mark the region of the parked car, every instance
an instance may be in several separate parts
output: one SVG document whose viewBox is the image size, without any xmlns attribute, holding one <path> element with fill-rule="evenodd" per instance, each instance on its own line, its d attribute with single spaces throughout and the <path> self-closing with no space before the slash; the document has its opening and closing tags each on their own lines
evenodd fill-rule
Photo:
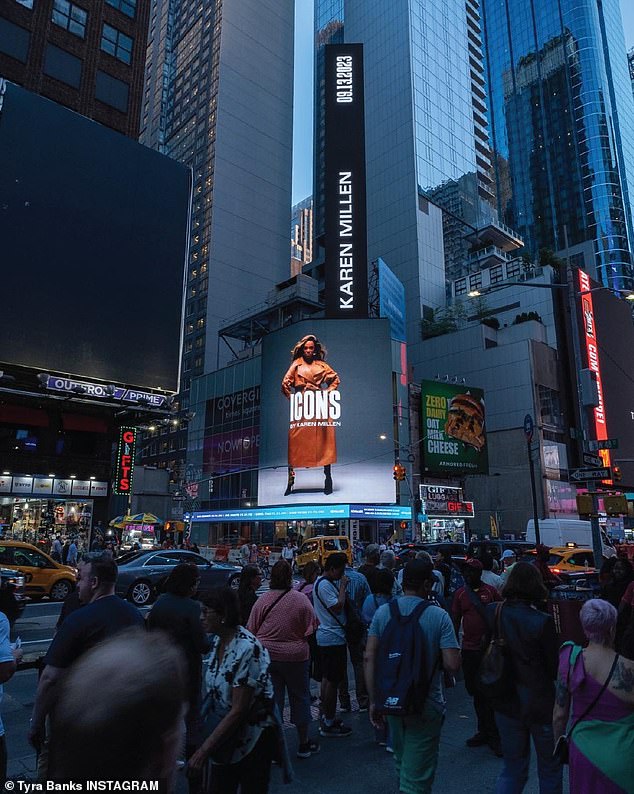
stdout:
<svg viewBox="0 0 634 794">
<path fill-rule="evenodd" d="M 129 600 L 138 607 L 149 605 L 162 590 L 164 584 L 171 571 L 180 563 L 192 563 L 197 566 L 200 574 L 200 584 L 197 597 L 203 597 L 211 588 L 228 585 L 237 590 L 241 569 L 237 566 L 220 562 L 210 562 L 203 556 L 187 550 L 159 550 L 131 552 L 117 559 L 118 573 L 115 591 L 118 595 Z"/>
<path fill-rule="evenodd" d="M 309 561 L 313 561 L 318 562 L 323 568 L 325 561 L 331 554 L 338 553 L 345 553 L 349 564 L 352 565 L 352 547 L 348 538 L 344 536 L 316 536 L 307 540 L 301 545 L 296 558 L 296 564 L 300 572 Z"/>
<path fill-rule="evenodd" d="M 26 605 L 28 599 L 25 593 L 25 577 L 23 573 L 10 569 L 4 568 L 0 568 L 0 611 L 4 612 L 8 619 L 11 626 L 21 615 Z"/>
<path fill-rule="evenodd" d="M 33 545 L 22 542 L 9 540 L 0 542 L 0 567 L 19 572 L 24 576 L 24 590 L 26 595 L 32 598 L 39 598 L 46 596 L 55 601 L 63 601 L 75 588 L 77 580 L 77 572 L 75 568 L 57 563 L 50 556 Z"/>
</svg>

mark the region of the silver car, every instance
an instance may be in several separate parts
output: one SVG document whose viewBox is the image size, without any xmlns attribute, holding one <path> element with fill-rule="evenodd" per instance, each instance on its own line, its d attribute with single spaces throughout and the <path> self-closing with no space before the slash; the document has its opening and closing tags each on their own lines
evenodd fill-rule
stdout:
<svg viewBox="0 0 634 794">
<path fill-rule="evenodd" d="M 198 597 L 203 597 L 211 588 L 228 586 L 237 590 L 241 568 L 225 563 L 211 562 L 199 554 L 186 550 L 159 550 L 130 552 L 117 559 L 118 571 L 116 594 L 129 600 L 138 607 L 147 606 L 156 598 L 170 573 L 180 563 L 192 563 L 197 566 L 200 574 L 200 583 Z"/>
</svg>

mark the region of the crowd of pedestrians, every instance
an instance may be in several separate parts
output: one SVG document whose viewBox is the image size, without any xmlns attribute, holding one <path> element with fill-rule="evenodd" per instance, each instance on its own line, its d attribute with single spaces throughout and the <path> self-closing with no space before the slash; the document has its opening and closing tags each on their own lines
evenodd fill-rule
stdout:
<svg viewBox="0 0 634 794">
<path fill-rule="evenodd" d="M 246 561 L 237 593 L 229 588 L 213 590 L 201 604 L 195 598 L 200 578 L 196 566 L 185 563 L 175 567 L 146 619 L 131 605 L 114 595 L 116 561 L 104 552 L 85 555 L 79 564 L 78 590 L 68 600 L 44 662 L 35 699 L 29 737 L 39 754 L 38 779 L 54 781 L 161 779 L 164 791 L 172 790 L 176 770 L 184 766 L 191 794 L 266 794 L 274 761 L 289 782 L 293 775 L 282 717 L 287 701 L 297 736 L 296 763 L 322 751 L 330 738 L 347 738 L 354 729 L 338 715 L 352 710 L 348 670 L 353 671 L 357 711 L 368 712 L 376 743 L 393 753 L 395 778 L 401 794 L 424 794 L 432 790 L 446 710 L 447 691 L 461 674 L 473 703 L 475 732 L 466 742 L 468 748 L 487 746 L 502 762 L 495 794 L 520 794 L 528 780 L 532 744 L 536 756 L 540 794 L 562 794 L 565 764 L 569 762 L 570 794 L 615 794 L 634 791 L 634 661 L 627 645 L 634 620 L 634 578 L 630 564 L 619 560 L 603 573 L 602 598 L 587 601 L 580 614 L 588 645 L 560 644 L 545 605 L 553 579 L 544 580 L 542 553 L 532 564 L 505 553 L 503 570 L 498 570 L 490 554 L 460 562 L 419 552 L 395 577 L 393 551 L 369 545 L 362 565 L 355 571 L 345 553 L 332 553 L 323 564 L 307 563 L 302 581 L 294 585 L 291 555 L 272 566 L 269 590 L 258 596 L 261 569 Z M 0 684 L 13 674 L 20 653 L 10 648 L 7 618 L 0 613 Z M 311 678 L 320 688 L 317 722 L 312 716 Z M 6 749 L 0 732 L 0 774 L 6 774 Z"/>
</svg>

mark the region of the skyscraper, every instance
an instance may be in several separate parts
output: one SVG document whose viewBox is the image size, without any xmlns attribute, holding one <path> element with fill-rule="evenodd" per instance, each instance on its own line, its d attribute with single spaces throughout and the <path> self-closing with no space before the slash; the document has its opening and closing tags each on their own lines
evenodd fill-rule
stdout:
<svg viewBox="0 0 634 794">
<path fill-rule="evenodd" d="M 293 53 L 293 0 L 215 0 L 203 3 L 196 0 L 153 0 L 150 21 L 141 141 L 192 167 L 194 192 L 191 220 L 191 235 L 186 294 L 181 406 L 187 408 L 191 378 L 218 368 L 233 356 L 229 347 L 217 337 L 226 320 L 264 300 L 269 290 L 289 275 L 289 228 L 291 197 Z M 161 461 L 174 463 L 185 443 L 185 433 L 178 439 L 158 439 L 156 449 Z"/>
<path fill-rule="evenodd" d="M 312 195 L 292 207 L 291 214 L 291 276 L 295 276 L 302 271 L 302 267 L 312 261 L 313 231 L 313 206 Z"/>
<path fill-rule="evenodd" d="M 498 209 L 501 217 L 521 233 L 532 255 L 544 248 L 569 252 L 586 247 L 585 265 L 593 269 L 598 281 L 614 289 L 634 289 L 634 272 L 632 259 L 634 180 L 634 111 L 618 0 L 589 3 L 582 0 L 506 0 L 482 0 L 492 141 L 495 152 Z"/>
<path fill-rule="evenodd" d="M 388 4 L 379 0 L 316 0 L 315 207 L 315 228 L 318 239 L 323 232 L 323 123 L 323 51 L 325 43 L 360 42 L 364 45 L 368 219 L 368 259 L 382 258 L 406 286 L 409 359 L 416 366 L 421 337 L 420 324 L 425 309 L 445 304 L 445 247 L 443 236 L 442 195 L 434 192 L 452 179 L 464 195 L 460 205 L 467 207 L 475 220 L 491 217 L 493 199 L 478 2 L 458 0 L 394 0 Z"/>
<path fill-rule="evenodd" d="M 133 138 L 138 138 L 145 65 L 145 56 L 150 0 L 77 0 L 8 0 L 0 5 L 0 76 Z"/>
</svg>

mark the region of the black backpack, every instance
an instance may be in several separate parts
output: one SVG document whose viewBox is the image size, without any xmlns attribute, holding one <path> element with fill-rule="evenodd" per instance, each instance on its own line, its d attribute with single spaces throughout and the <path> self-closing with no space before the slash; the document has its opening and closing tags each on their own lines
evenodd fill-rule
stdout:
<svg viewBox="0 0 634 794">
<path fill-rule="evenodd" d="M 433 603 L 424 600 L 407 616 L 402 615 L 396 599 L 389 603 L 390 619 L 379 641 L 375 671 L 375 700 L 377 711 L 384 715 L 401 717 L 422 711 L 428 692 L 435 664 L 428 679 L 427 670 L 431 667 L 430 660 L 426 658 L 424 636 L 419 621 L 421 614 Z"/>
</svg>

